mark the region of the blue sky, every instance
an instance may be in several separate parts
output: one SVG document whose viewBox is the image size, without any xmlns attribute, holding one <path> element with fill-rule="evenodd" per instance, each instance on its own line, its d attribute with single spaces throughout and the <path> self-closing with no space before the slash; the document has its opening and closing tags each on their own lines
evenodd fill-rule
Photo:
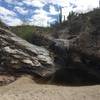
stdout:
<svg viewBox="0 0 100 100">
<path fill-rule="evenodd" d="M 25 22 L 31 25 L 44 26 L 48 26 L 50 22 L 51 23 L 57 20 L 59 12 L 59 7 L 62 7 L 63 16 L 65 15 L 67 20 L 67 16 L 69 12 L 73 10 L 73 11 L 80 12 L 86 12 L 93 9 L 94 8 L 98 7 L 99 5 L 99 0 L 0 0 L 0 19 L 5 23 L 10 26 L 14 26 L 23 24 L 23 22 Z"/>
</svg>

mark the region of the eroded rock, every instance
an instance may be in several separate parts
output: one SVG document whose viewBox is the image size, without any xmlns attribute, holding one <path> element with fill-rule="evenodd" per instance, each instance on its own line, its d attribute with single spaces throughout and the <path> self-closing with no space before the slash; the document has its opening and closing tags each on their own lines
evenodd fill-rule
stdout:
<svg viewBox="0 0 100 100">
<path fill-rule="evenodd" d="M 41 47 L 34 45 L 33 45 L 22 39 L 17 36 L 11 32 L 7 30 L 0 28 L 0 66 L 3 67 L 7 67 L 5 68 L 16 70 L 16 69 L 20 70 L 20 69 L 24 71 L 25 70 L 26 72 L 28 68 L 28 72 L 30 71 L 31 73 L 35 73 L 43 77 L 49 76 L 50 75 L 54 73 L 55 72 L 54 61 L 53 63 L 53 58 L 51 58 L 50 53 L 49 51 L 42 47 Z"/>
</svg>

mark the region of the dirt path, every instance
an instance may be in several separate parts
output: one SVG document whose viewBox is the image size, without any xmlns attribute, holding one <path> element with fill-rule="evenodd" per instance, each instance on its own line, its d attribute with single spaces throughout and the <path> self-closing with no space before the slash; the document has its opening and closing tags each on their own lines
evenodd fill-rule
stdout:
<svg viewBox="0 0 100 100">
<path fill-rule="evenodd" d="M 12 83 L 7 86 L 4 86 L 0 87 L 0 100 L 100 100 L 100 85 L 90 86 L 75 87 L 63 86 L 49 85 L 45 85 L 37 84 L 31 79 L 32 78 L 28 76 L 26 77 L 24 76 L 20 78 L 16 81 Z"/>
</svg>

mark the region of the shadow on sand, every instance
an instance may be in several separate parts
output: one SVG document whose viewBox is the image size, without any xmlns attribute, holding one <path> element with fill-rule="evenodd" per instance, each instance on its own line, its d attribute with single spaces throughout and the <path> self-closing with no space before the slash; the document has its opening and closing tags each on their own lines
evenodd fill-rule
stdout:
<svg viewBox="0 0 100 100">
<path fill-rule="evenodd" d="M 82 70 L 74 70 L 70 69 L 72 70 L 60 69 L 62 70 L 59 70 L 55 73 L 56 74 L 48 78 L 43 78 L 39 76 L 35 75 L 36 76 L 32 79 L 36 81 L 36 83 L 41 84 L 57 85 L 68 86 L 84 86 L 99 85 L 100 84 L 100 80 L 96 77 L 94 75 L 90 75 L 92 74 L 86 72 Z"/>
</svg>

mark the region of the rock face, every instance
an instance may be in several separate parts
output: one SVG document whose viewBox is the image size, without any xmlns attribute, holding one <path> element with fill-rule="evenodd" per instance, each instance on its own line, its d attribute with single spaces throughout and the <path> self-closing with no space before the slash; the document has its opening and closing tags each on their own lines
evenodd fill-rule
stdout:
<svg viewBox="0 0 100 100">
<path fill-rule="evenodd" d="M 53 51 L 56 56 L 55 59 L 55 63 L 59 66 L 63 67 L 67 65 L 69 58 L 68 57 L 68 53 L 69 49 L 68 51 L 69 47 L 69 40 L 61 39 L 53 39 L 52 41 L 52 45 L 50 45 L 50 49 L 52 50 L 52 53 Z"/>
<path fill-rule="evenodd" d="M 72 43 L 74 44 L 71 45 L 73 49 L 78 51 L 86 55 L 91 56 L 93 57 L 91 58 L 98 58 L 99 61 L 100 57 L 100 34 L 98 33 L 99 34 L 95 33 L 86 33 L 88 32 L 84 33 L 86 32 L 82 33 L 77 37 L 79 38 L 76 38 Z"/>
<path fill-rule="evenodd" d="M 53 42 L 54 42 L 51 47 L 51 48 L 56 55 L 57 55 L 55 59 L 55 63 L 61 66 L 59 68 L 56 72 L 55 75 L 55 81 L 56 79 L 60 80 L 60 79 L 67 82 L 69 81 L 74 83 L 75 82 L 87 82 L 91 81 L 100 82 L 100 56 L 99 41 L 100 41 L 99 36 L 97 37 L 91 36 L 93 35 L 88 33 L 84 33 L 80 35 L 77 35 L 79 36 L 67 40 L 63 39 L 54 39 Z"/>
<path fill-rule="evenodd" d="M 8 71 L 12 70 L 16 70 L 14 71 L 20 70 L 28 72 L 35 73 L 43 77 L 46 77 L 54 73 L 55 71 L 54 63 L 53 62 L 53 58 L 50 57 L 50 52 L 47 50 L 41 47 L 39 47 L 35 45 L 33 45 L 22 39 L 17 36 L 11 32 L 7 30 L 0 28 L 0 67 L 1 67 L 0 69 L 5 69 L 5 67 Z"/>
<path fill-rule="evenodd" d="M 67 39 L 50 39 L 50 44 L 48 44 L 50 51 L 44 48 L 39 46 L 33 45 L 22 39 L 17 36 L 11 32 L 7 30 L 0 28 L 0 73 L 5 73 L 5 71 L 11 72 L 22 72 L 34 74 L 34 73 L 42 77 L 46 77 L 53 76 L 53 80 L 57 80 L 55 79 L 62 80 L 68 82 L 77 82 L 75 83 L 82 81 L 87 82 L 92 80 L 93 81 L 99 81 L 100 83 L 100 67 L 99 69 L 100 63 L 100 50 L 99 41 L 100 43 L 99 35 L 96 37 L 89 33 L 84 33 L 80 35 Z M 44 44 L 43 46 L 47 47 L 47 43 L 46 46 Z M 52 54 L 53 52 L 53 56 Z"/>
<path fill-rule="evenodd" d="M 78 67 L 82 68 L 81 69 L 86 71 L 92 75 L 96 77 L 94 78 L 98 78 L 100 82 L 100 35 L 96 32 L 91 32 L 93 33 L 89 32 L 83 32 L 85 33 L 81 33 L 79 36 L 78 35 L 76 39 L 72 39 L 69 44 L 70 45 L 69 49 L 70 48 L 71 55 L 71 59 L 72 59 L 74 63 L 78 63 L 82 66 L 76 66 Z"/>
</svg>

